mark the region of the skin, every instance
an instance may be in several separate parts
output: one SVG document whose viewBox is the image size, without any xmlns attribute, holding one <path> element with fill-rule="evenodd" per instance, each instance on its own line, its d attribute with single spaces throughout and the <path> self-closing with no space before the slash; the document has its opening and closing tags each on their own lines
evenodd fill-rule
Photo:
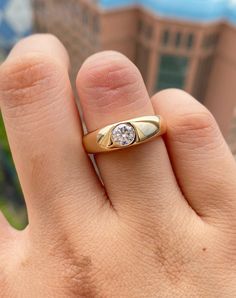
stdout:
<svg viewBox="0 0 236 298">
<path fill-rule="evenodd" d="M 0 104 L 11 148 L 25 198 L 29 216 L 29 225 L 24 231 L 18 232 L 12 229 L 2 216 L 0 222 L 0 285 L 1 297 L 7 298 L 68 297 L 136 298 L 141 297 L 236 297 L 236 164 L 211 113 L 191 96 L 180 90 L 166 90 L 157 94 L 150 100 L 139 71 L 127 58 L 117 52 L 104 52 L 96 54 L 87 59 L 79 71 L 76 83 L 84 119 L 89 132 L 112 123 L 140 116 L 160 114 L 167 120 L 167 134 L 143 145 L 112 153 L 96 155 L 96 161 L 103 183 L 98 177 L 82 145 L 82 133 L 80 117 L 76 107 L 68 75 L 69 60 L 63 45 L 52 35 L 34 35 L 17 44 L 0 68 Z"/>
</svg>

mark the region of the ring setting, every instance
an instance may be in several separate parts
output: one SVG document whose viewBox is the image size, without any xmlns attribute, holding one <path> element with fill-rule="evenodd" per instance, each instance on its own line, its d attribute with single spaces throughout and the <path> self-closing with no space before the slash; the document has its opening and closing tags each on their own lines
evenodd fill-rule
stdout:
<svg viewBox="0 0 236 298">
<path fill-rule="evenodd" d="M 131 124 L 127 123 L 121 123 L 123 124 L 119 124 L 112 129 L 111 135 L 111 139 L 113 142 L 113 144 L 115 144 L 118 146 L 123 147 L 131 145 L 135 140 L 136 138 L 136 133 L 134 128 Z"/>
<path fill-rule="evenodd" d="M 107 152 L 116 150 L 123 149 L 141 144 L 150 140 L 157 136 L 162 135 L 166 130 L 166 126 L 161 116 L 156 115 L 154 116 L 145 116 L 124 121 L 112 124 L 105 127 L 97 130 L 93 132 L 89 133 L 83 137 L 83 143 L 85 148 L 88 153 L 94 153 Z"/>
</svg>

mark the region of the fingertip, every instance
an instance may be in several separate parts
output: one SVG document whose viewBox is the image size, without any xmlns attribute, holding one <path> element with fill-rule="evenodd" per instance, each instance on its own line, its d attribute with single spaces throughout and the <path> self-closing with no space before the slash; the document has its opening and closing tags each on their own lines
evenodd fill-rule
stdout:
<svg viewBox="0 0 236 298">
<path fill-rule="evenodd" d="M 168 135 L 173 141 L 177 141 L 182 144 L 185 144 L 186 148 L 190 146 L 189 150 L 193 147 L 197 146 L 197 148 L 206 146 L 208 147 L 212 146 L 213 147 L 220 143 L 222 138 L 219 128 L 215 119 L 208 109 L 206 107 L 185 91 L 178 89 L 167 89 L 162 91 L 161 91 L 154 95 L 151 100 L 155 111 L 161 114 L 166 119 L 168 127 Z"/>
<path fill-rule="evenodd" d="M 104 51 L 92 55 L 85 60 L 80 69 L 77 76 L 77 86 L 81 88 L 88 88 L 97 86 L 100 87 L 108 87 L 114 89 L 118 88 L 123 78 L 120 74 L 120 77 L 119 75 L 121 71 L 123 75 L 127 70 L 127 76 L 131 76 L 131 73 L 138 76 L 139 75 L 138 71 L 136 67 L 127 57 L 120 53 L 115 51 Z M 117 74 L 115 78 L 111 77 L 113 73 Z"/>
<path fill-rule="evenodd" d="M 58 61 L 56 62 L 69 70 L 70 64 L 69 56 L 64 46 L 59 39 L 55 36 L 51 34 L 34 34 L 21 40 L 15 45 L 7 57 L 6 62 L 10 61 L 10 60 L 20 58 L 28 54 L 41 54 L 47 56 L 52 59 Z"/>
<path fill-rule="evenodd" d="M 135 65 L 126 57 L 118 52 L 110 51 L 105 51 L 93 55 L 85 61 L 80 70 L 77 77 L 77 87 L 85 119 L 86 125 L 90 131 L 117 121 L 121 121 L 128 118 L 133 118 L 145 114 L 152 114 L 152 108 L 151 103 L 140 73 Z"/>
<path fill-rule="evenodd" d="M 153 95 L 151 99 L 153 104 L 163 106 L 163 107 L 168 105 L 167 103 L 171 104 L 173 103 L 175 104 L 175 108 L 177 108 L 181 106 L 181 110 L 184 108 L 188 109 L 190 104 L 195 106 L 196 107 L 197 106 L 202 109 L 207 110 L 207 108 L 201 103 L 192 96 L 192 95 L 181 89 L 173 88 L 169 88 L 160 91 Z M 182 104 L 178 105 L 178 102 Z"/>
</svg>

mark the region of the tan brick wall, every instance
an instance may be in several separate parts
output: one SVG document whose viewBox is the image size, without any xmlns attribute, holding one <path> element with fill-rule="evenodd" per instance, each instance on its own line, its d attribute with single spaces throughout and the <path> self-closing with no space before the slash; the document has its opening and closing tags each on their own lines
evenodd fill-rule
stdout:
<svg viewBox="0 0 236 298">
<path fill-rule="evenodd" d="M 236 28 L 228 25 L 223 25 L 222 31 L 218 47 L 216 52 L 215 59 L 209 79 L 208 87 L 205 104 L 210 109 L 217 119 L 223 133 L 227 135 L 233 113 L 234 108 L 236 105 Z"/>
</svg>

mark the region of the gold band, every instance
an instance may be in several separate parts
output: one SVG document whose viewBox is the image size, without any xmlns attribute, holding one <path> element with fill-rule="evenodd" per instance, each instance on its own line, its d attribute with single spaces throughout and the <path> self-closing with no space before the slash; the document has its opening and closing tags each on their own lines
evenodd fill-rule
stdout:
<svg viewBox="0 0 236 298">
<path fill-rule="evenodd" d="M 166 131 L 166 125 L 163 120 L 161 116 L 157 115 L 153 116 L 146 116 L 132 119 L 112 124 L 105 127 L 97 130 L 93 132 L 89 133 L 83 137 L 83 143 L 85 148 L 88 153 L 94 153 L 107 152 L 122 149 L 140 144 L 148 141 L 152 139 L 157 136 L 163 135 Z"/>
</svg>

